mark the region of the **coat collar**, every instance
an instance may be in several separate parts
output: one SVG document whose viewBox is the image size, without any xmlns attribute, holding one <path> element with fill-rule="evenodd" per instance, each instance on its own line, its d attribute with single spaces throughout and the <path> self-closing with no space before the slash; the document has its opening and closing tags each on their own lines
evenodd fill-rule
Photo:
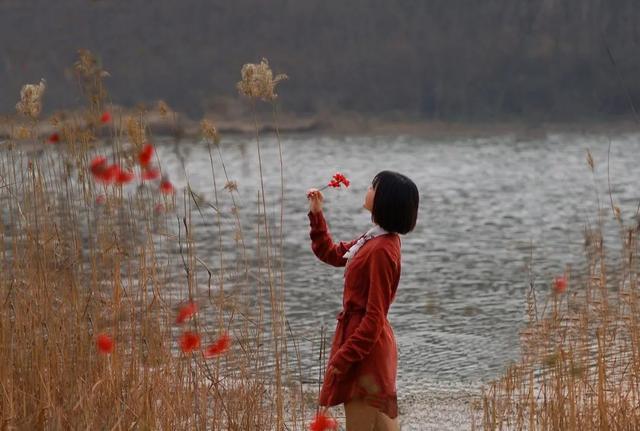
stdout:
<svg viewBox="0 0 640 431">
<path fill-rule="evenodd" d="M 361 236 L 355 244 L 351 246 L 349 250 L 343 255 L 349 262 L 365 242 L 371 239 L 381 235 L 390 233 L 378 225 L 374 225 L 374 226 Z"/>
</svg>

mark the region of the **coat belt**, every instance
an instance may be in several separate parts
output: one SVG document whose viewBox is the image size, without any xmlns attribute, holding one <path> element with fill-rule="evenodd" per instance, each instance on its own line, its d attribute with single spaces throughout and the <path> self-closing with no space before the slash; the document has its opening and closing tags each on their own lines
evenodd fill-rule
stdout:
<svg viewBox="0 0 640 431">
<path fill-rule="evenodd" d="M 342 344 L 344 340 L 344 336 L 346 329 L 346 323 L 342 321 L 348 316 L 355 314 L 363 315 L 366 313 L 366 309 L 362 309 L 358 308 L 359 309 L 352 309 L 342 310 L 336 317 L 337 320 L 342 323 L 342 327 L 339 335 L 339 339 L 337 342 L 338 346 Z"/>
<path fill-rule="evenodd" d="M 364 314 L 366 313 L 366 309 L 350 309 L 346 310 L 342 310 L 336 317 L 337 320 L 343 320 L 345 316 L 353 314 Z"/>
</svg>

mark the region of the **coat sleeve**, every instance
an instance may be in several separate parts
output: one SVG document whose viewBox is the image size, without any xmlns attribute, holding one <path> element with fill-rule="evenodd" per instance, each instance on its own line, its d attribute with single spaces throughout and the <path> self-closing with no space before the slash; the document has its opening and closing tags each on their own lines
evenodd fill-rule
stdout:
<svg viewBox="0 0 640 431">
<path fill-rule="evenodd" d="M 345 266 L 347 259 L 342 257 L 350 247 L 357 242 L 357 238 L 349 242 L 341 241 L 336 244 L 334 244 L 322 211 L 315 213 L 309 210 L 308 215 L 310 222 L 310 237 L 312 242 L 311 246 L 314 253 L 320 260 L 326 263 L 337 267 L 341 267 Z"/>
<path fill-rule="evenodd" d="M 387 313 L 399 281 L 399 273 L 397 264 L 391 252 L 387 249 L 380 247 L 372 251 L 369 257 L 368 274 L 370 280 L 365 314 L 355 331 L 346 339 L 343 345 L 339 348 L 331 359 L 329 363 L 344 373 L 350 365 L 363 359 L 370 353 L 382 332 Z"/>
</svg>

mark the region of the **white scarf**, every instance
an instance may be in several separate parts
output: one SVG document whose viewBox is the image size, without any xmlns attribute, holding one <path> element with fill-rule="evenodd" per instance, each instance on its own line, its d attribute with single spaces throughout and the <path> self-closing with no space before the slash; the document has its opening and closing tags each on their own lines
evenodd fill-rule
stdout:
<svg viewBox="0 0 640 431">
<path fill-rule="evenodd" d="M 358 240 L 355 244 L 351 246 L 347 252 L 342 256 L 347 258 L 347 263 L 349 262 L 366 241 L 375 237 L 388 233 L 390 233 L 378 225 L 376 225 L 370 229 L 362 236 Z"/>
</svg>

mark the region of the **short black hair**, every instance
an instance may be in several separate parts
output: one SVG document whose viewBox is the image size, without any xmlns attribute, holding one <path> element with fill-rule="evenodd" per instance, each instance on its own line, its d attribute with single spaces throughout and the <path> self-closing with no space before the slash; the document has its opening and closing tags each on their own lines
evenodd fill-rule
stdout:
<svg viewBox="0 0 640 431">
<path fill-rule="evenodd" d="M 372 212 L 372 221 L 387 231 L 401 234 L 405 234 L 413 230 L 416 224 L 419 201 L 419 195 L 418 190 L 414 182 L 404 175 L 393 171 L 385 170 L 378 173 L 372 181 L 372 185 L 375 190 Z"/>
</svg>

